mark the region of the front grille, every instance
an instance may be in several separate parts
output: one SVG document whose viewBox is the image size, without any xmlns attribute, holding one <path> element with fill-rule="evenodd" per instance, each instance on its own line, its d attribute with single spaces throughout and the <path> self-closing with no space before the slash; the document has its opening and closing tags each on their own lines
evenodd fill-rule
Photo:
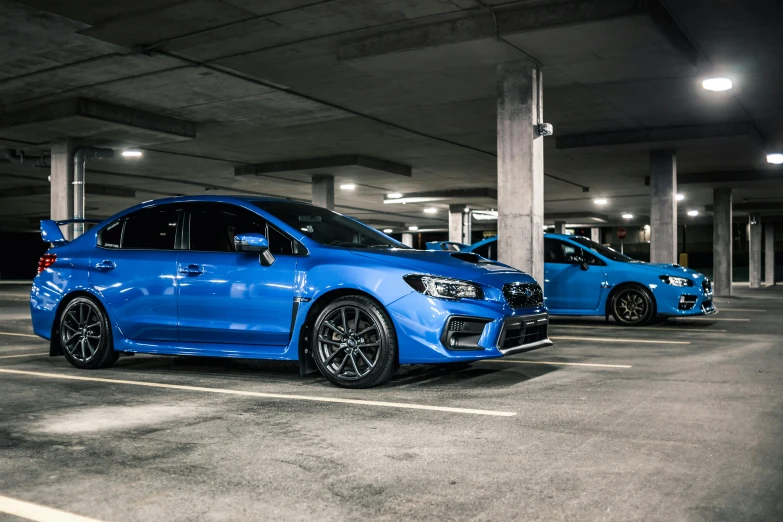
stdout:
<svg viewBox="0 0 783 522">
<path fill-rule="evenodd" d="M 698 297 L 694 295 L 682 295 L 680 298 L 678 308 L 685 311 L 693 309 L 697 301 Z"/>
<path fill-rule="evenodd" d="M 702 282 L 702 288 L 705 294 L 706 293 L 710 293 L 712 290 L 712 286 L 711 281 L 707 278 L 705 278 Z"/>
<path fill-rule="evenodd" d="M 530 308 L 542 306 L 544 301 L 543 292 L 540 286 L 536 283 L 510 283 L 503 286 L 503 291 L 504 295 L 509 304 L 513 308 Z"/>
<path fill-rule="evenodd" d="M 523 351 L 530 345 L 548 339 L 548 317 L 546 313 L 541 314 L 512 317 L 507 318 L 504 322 L 497 346 L 503 352 L 511 351 L 515 352 L 519 351 Z"/>
</svg>

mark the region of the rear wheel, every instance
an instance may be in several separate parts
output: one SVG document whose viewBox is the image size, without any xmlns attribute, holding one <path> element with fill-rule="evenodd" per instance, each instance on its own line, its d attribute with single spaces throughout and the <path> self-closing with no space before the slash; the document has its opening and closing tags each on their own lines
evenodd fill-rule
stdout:
<svg viewBox="0 0 783 522">
<path fill-rule="evenodd" d="M 113 349 L 110 325 L 107 317 L 100 306 L 92 299 L 85 297 L 77 297 L 68 303 L 60 316 L 59 329 L 59 339 L 64 356 L 72 365 L 78 368 L 88 369 L 105 368 L 117 361 L 118 355 Z"/>
<path fill-rule="evenodd" d="M 611 312 L 616 321 L 621 324 L 628 326 L 641 326 L 650 323 L 655 315 L 655 304 L 652 295 L 643 287 L 636 285 L 630 285 L 618 289 L 614 294 L 611 301 Z"/>
<path fill-rule="evenodd" d="M 366 388 L 382 384 L 389 380 L 396 371 L 398 366 L 397 343 L 391 320 L 383 308 L 374 301 L 363 296 L 356 295 L 338 298 L 323 309 L 315 321 L 311 343 L 312 352 L 318 368 L 325 377 L 339 386 L 351 388 Z"/>
</svg>

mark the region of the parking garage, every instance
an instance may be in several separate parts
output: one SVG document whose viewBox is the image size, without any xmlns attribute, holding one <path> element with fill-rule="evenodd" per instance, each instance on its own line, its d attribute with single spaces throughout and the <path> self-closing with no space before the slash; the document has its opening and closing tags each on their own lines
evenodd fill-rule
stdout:
<svg viewBox="0 0 783 522">
<path fill-rule="evenodd" d="M 390 520 L 776 520 L 781 518 L 781 328 L 776 318 L 783 305 L 776 279 L 776 225 L 783 217 L 783 103 L 779 94 L 782 6 L 772 0 L 744 2 L 592 0 L 273 0 L 145 0 L 137 3 L 35 0 L 0 3 L 0 289 L 0 518 L 12 520 Z M 192 331 L 187 350 L 182 316 L 164 350 L 124 349 L 117 342 L 123 328 L 104 293 L 131 283 L 149 259 L 104 285 L 92 284 L 62 301 L 91 294 L 113 326 L 116 363 L 103 369 L 75 369 L 34 324 L 41 288 L 68 279 L 51 254 L 68 245 L 104 246 L 102 233 L 122 210 L 168 198 L 194 205 L 230 201 L 310 203 L 364 223 L 422 263 L 449 257 L 452 263 L 509 265 L 541 282 L 550 345 L 466 360 L 406 357 L 407 344 L 426 337 L 424 316 L 386 307 L 402 365 L 386 383 L 365 389 L 342 388 L 320 373 L 305 345 L 330 300 L 302 293 L 284 308 L 264 312 L 285 316 L 284 342 L 302 344 L 293 355 L 193 349 L 203 330 Z M 339 297 L 351 297 L 353 272 L 373 271 L 361 295 L 383 286 L 382 253 L 360 253 L 355 270 L 330 272 Z M 650 297 L 642 322 L 627 327 L 618 304 L 632 285 Z M 617 283 L 610 270 L 618 260 L 640 270 L 667 267 L 653 282 Z M 290 254 L 316 263 L 318 248 L 303 237 L 265 263 L 277 271 Z M 195 300 L 203 320 L 234 305 L 208 289 Z M 176 218 L 176 250 L 195 250 L 194 209 L 187 230 Z M 679 279 L 692 286 L 667 313 L 660 293 Z M 355 347 L 345 317 L 332 342 L 362 358 Z M 593 307 L 572 304 L 587 299 L 581 277 L 597 272 Z M 291 229 L 310 234 L 323 223 L 319 209 Z M 435 333 L 438 355 L 449 352 L 450 321 Z M 275 214 L 264 229 L 267 252 L 274 233 L 289 234 Z M 61 221 L 58 231 L 42 238 L 42 220 Z M 556 265 L 569 265 L 571 279 L 557 285 Z M 351 334 L 372 328 L 371 310 L 362 329 L 358 311 Z M 171 290 L 181 294 L 185 275 L 181 268 Z M 479 286 L 472 298 L 492 298 L 491 288 Z M 399 279 L 399 287 L 415 296 L 416 285 Z M 500 336 L 511 337 L 506 317 Z"/>
</svg>

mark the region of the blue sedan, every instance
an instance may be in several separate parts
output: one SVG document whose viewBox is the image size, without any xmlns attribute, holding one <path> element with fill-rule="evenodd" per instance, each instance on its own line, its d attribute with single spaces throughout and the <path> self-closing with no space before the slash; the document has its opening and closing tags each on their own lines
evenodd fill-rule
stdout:
<svg viewBox="0 0 783 522">
<path fill-rule="evenodd" d="M 713 314 L 717 311 L 712 301 L 713 295 L 711 281 L 699 272 L 673 264 L 654 264 L 638 261 L 584 237 L 556 234 L 545 234 L 544 245 L 545 265 L 544 280 L 547 309 L 553 315 L 590 316 L 613 316 L 618 323 L 631 326 L 646 325 L 658 316 L 675 317 Z M 488 259 L 497 259 L 497 238 L 493 237 L 472 245 L 468 250 Z"/>
<path fill-rule="evenodd" d="M 547 314 L 540 285 L 523 272 L 469 253 L 415 251 L 359 222 L 318 206 L 281 200 L 239 197 L 208 196 L 165 199 L 141 204 L 101 222 L 72 242 L 65 240 L 57 222 L 42 221 L 42 238 L 53 245 L 39 261 L 39 271 L 31 290 L 31 309 L 34 332 L 50 341 L 50 354 L 63 356 L 78 369 L 108 367 L 122 355 L 138 353 L 249 358 L 299 361 L 302 374 L 318 371 L 337 385 L 356 388 L 378 385 L 388 380 L 400 364 L 468 362 L 549 346 Z"/>
</svg>

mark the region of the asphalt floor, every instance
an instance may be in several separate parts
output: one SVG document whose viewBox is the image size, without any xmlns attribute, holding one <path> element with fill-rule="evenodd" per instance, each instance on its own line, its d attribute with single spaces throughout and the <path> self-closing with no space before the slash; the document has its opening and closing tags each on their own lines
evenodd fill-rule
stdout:
<svg viewBox="0 0 783 522">
<path fill-rule="evenodd" d="M 753 521 L 783 521 L 783 286 L 753 290 L 738 285 L 732 299 L 716 299 L 719 315 L 626 329 L 600 319 L 552 319 L 553 347 L 459 368 L 405 366 L 387 386 L 357 391 L 338 389 L 319 376 L 300 377 L 294 364 L 257 361 L 141 355 L 121 358 L 110 370 L 77 371 L 61 357 L 48 357 L 48 343 L 31 333 L 27 286 L 0 285 L 0 520 L 66 520 L 65 512 L 103 522 L 144 521 L 328 520 Z"/>
</svg>

